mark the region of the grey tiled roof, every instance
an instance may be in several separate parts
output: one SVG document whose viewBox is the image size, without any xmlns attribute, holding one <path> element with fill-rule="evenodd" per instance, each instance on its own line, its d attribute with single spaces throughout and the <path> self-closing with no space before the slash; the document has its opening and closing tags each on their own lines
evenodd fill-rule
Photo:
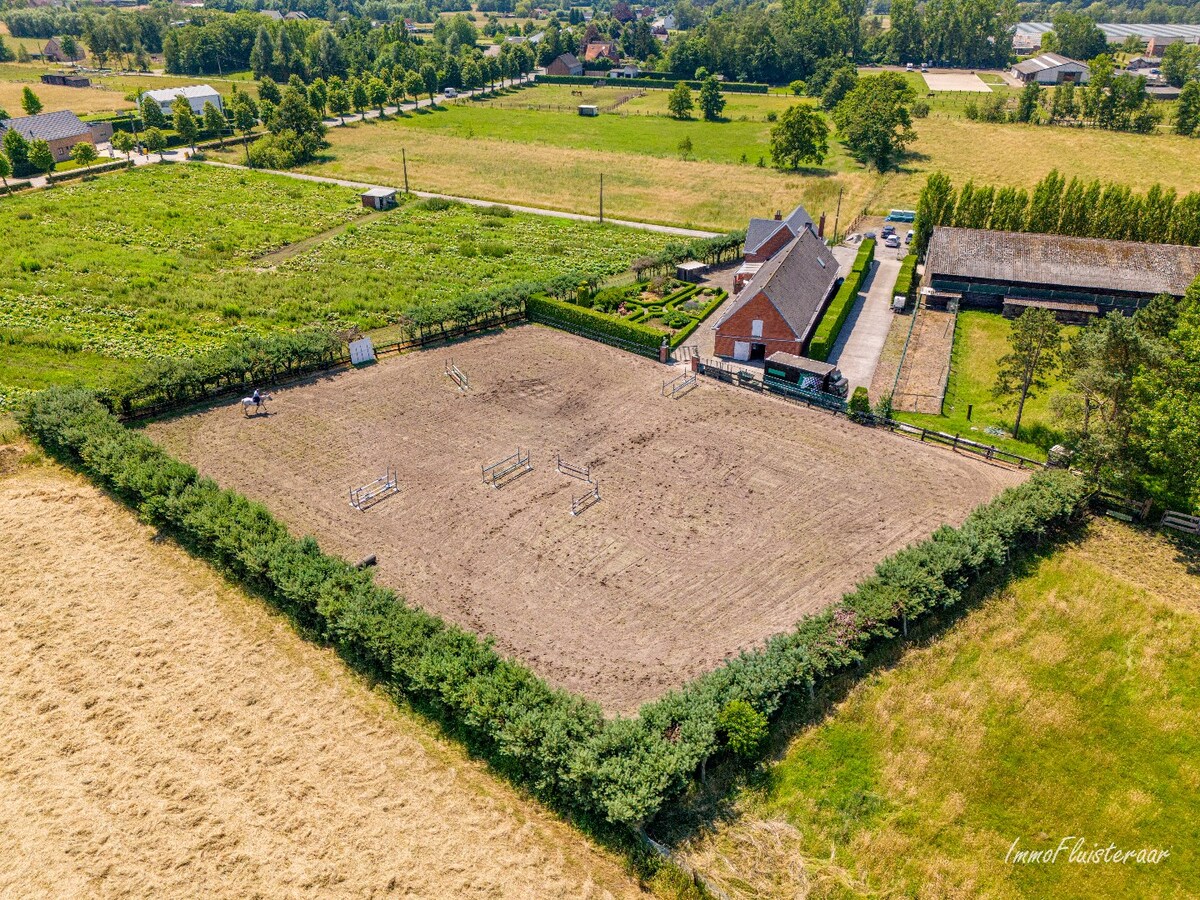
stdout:
<svg viewBox="0 0 1200 900">
<path fill-rule="evenodd" d="M 71 111 L 59 111 L 29 116 L 0 120 L 0 133 L 10 130 L 15 130 L 28 140 L 43 140 L 50 141 L 74 137 L 81 137 L 89 134 L 89 128 Z"/>
<path fill-rule="evenodd" d="M 1149 295 L 1164 293 L 1182 296 L 1200 273 L 1200 248 L 1069 236 L 937 227 L 930 239 L 927 268 L 933 275 L 966 277 L 986 281 L 1037 285 L 1042 284 Z"/>
<path fill-rule="evenodd" d="M 792 236 L 797 236 L 804 227 L 815 228 L 813 221 L 803 206 L 799 206 L 783 220 L 754 218 L 749 222 L 745 244 L 745 253 L 754 253 L 783 227 L 788 227 Z"/>
</svg>

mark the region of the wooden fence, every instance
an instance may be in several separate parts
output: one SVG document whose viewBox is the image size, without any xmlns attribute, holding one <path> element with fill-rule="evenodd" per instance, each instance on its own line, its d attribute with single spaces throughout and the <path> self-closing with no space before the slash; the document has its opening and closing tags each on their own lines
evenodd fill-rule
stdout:
<svg viewBox="0 0 1200 900">
<path fill-rule="evenodd" d="M 1168 510 L 1164 515 L 1160 523 L 1160 528 L 1170 528 L 1190 535 L 1200 535 L 1200 516 L 1194 516 L 1183 513 Z"/>
</svg>

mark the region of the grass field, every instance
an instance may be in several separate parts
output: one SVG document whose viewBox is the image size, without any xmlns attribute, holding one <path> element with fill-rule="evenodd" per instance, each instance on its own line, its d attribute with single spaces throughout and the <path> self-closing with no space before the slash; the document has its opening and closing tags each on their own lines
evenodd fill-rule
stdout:
<svg viewBox="0 0 1200 900">
<path fill-rule="evenodd" d="M 5 896 L 410 897 L 555 898 L 649 897 L 622 858 L 598 846 L 495 777 L 423 718 L 397 705 L 350 672 L 333 652 L 301 639 L 283 618 L 171 544 L 95 488 L 53 466 L 19 462 L 28 447 L 0 445 L 0 567 L 7 574 L 0 615 L 0 758 L 0 894 Z M 670 896 L 657 875 L 650 884 Z"/>
<path fill-rule="evenodd" d="M 891 668 L 880 669 L 850 689 L 824 720 L 801 731 L 780 759 L 744 790 L 720 825 L 690 842 L 686 855 L 733 898 L 796 896 L 819 898 L 1176 898 L 1200 896 L 1200 831 L 1195 814 L 1200 798 L 1200 580 L 1200 553 L 1113 522 L 1097 521 L 1083 541 L 1057 553 L 927 644 L 919 641 Z M 1065 851 L 1053 865 L 1005 862 L 1010 849 L 1052 849 L 1070 835 L 1102 847 L 1167 849 L 1171 855 L 1158 864 L 1070 864 Z"/>
<path fill-rule="evenodd" d="M 1027 400 L 1023 414 L 1020 441 L 985 431 L 989 427 L 1011 434 L 1016 405 L 997 399 L 992 392 L 998 371 L 1000 358 L 1009 352 L 1008 337 L 1011 331 L 1011 321 L 996 313 L 980 311 L 963 311 L 957 317 L 950 374 L 942 415 L 924 415 L 916 413 L 897 413 L 899 419 L 940 431 L 961 434 L 966 437 L 1036 458 L 1044 458 L 1048 449 L 1061 439 L 1051 411 L 1051 398 L 1055 392 L 1063 389 L 1060 372 L 1051 377 L 1049 387 Z M 1078 329 L 1073 326 L 1064 326 L 1064 342 Z M 968 407 L 973 407 L 969 422 Z"/>
<path fill-rule="evenodd" d="M 599 175 L 604 173 L 604 212 L 612 217 L 718 230 L 745 228 L 747 218 L 804 203 L 814 216 L 827 211 L 831 226 L 841 189 L 843 226 L 867 200 L 875 178 L 862 171 L 837 173 L 827 170 L 787 173 L 734 162 L 680 161 L 677 149 L 680 133 L 693 135 L 694 153 L 730 154 L 729 146 L 743 146 L 735 136 L 723 150 L 715 144 L 705 152 L 705 129 L 738 128 L 747 123 L 677 123 L 667 118 L 604 116 L 589 121 L 566 113 L 544 112 L 535 119 L 518 111 L 454 107 L 446 111 L 330 129 L 327 159 L 304 169 L 312 173 L 402 186 L 401 149 L 406 151 L 412 188 L 596 215 L 599 203 Z M 512 140 L 504 117 L 516 111 L 524 139 Z M 595 129 L 591 135 L 579 133 L 580 121 Z M 537 141 L 541 122 L 546 126 L 546 142 Z M 637 151 L 640 133 L 644 149 L 655 153 Z"/>
<path fill-rule="evenodd" d="M 11 237 L 0 250 L 0 337 L 6 348 L 0 368 L 0 396 L 78 378 L 89 384 L 120 371 L 127 362 L 108 367 L 108 359 L 133 360 L 188 352 L 239 335 L 307 325 L 381 327 L 417 306 L 453 303 L 461 294 L 520 281 L 538 281 L 561 274 L 607 276 L 624 270 L 634 257 L 659 250 L 669 237 L 625 228 L 524 215 L 501 217 L 464 206 L 436 212 L 414 204 L 384 216 L 366 216 L 355 191 L 329 185 L 193 164 L 151 167 L 5 200 L 0 206 L 0 231 Z"/>
</svg>

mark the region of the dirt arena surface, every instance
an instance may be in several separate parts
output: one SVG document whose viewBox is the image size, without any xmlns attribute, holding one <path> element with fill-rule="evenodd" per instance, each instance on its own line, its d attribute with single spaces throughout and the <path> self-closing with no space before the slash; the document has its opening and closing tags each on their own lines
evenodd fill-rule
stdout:
<svg viewBox="0 0 1200 900">
<path fill-rule="evenodd" d="M 990 93 L 992 89 L 979 76 L 973 73 L 944 73 L 940 74 L 928 73 L 923 73 L 922 76 L 931 92 L 967 92 Z"/>
<path fill-rule="evenodd" d="M 887 554 L 965 514 L 1023 476 L 856 425 L 839 418 L 703 380 L 690 395 L 675 401 L 659 396 L 666 369 L 649 360 L 550 329 L 528 325 L 440 350 L 417 353 L 277 392 L 268 416 L 245 419 L 239 407 L 228 406 L 154 425 L 149 433 L 219 482 L 260 500 L 297 531 L 316 535 L 324 547 L 354 560 L 377 553 L 380 580 L 426 608 L 478 633 L 495 635 L 499 651 L 518 656 L 551 681 L 599 700 L 609 712 L 628 712 L 837 599 Z M 397 466 L 401 491 L 363 513 L 349 507 L 348 489 L 377 477 L 388 463 Z M 512 454 L 517 447 L 531 449 L 534 471 L 497 490 L 482 483 L 479 466 Z M 577 518 L 569 514 L 570 502 L 586 485 L 554 470 L 556 452 L 571 464 L 591 466 L 603 500 Z M 460 395 L 443 372 L 450 355 L 470 379 L 471 390 Z"/>
<path fill-rule="evenodd" d="M 301 640 L 286 623 L 168 543 L 154 544 L 153 531 L 81 480 L 49 467 L 0 476 L 0 644 L 0 897 L 411 898 L 590 898 L 642 896 L 619 862 L 485 772 L 413 715 L 404 713 L 349 674 L 336 657 Z"/>
</svg>

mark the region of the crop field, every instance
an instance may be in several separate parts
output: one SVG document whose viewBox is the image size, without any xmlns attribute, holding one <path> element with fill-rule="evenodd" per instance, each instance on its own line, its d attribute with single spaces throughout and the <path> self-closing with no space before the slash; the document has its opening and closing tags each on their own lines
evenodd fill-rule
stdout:
<svg viewBox="0 0 1200 900">
<path fill-rule="evenodd" d="M 52 466 L 20 466 L 21 448 L 0 446 L 0 567 L 7 581 L 0 602 L 0 759 L 0 895 L 27 897 L 173 896 L 242 897 L 356 897 L 597 898 L 647 896 L 617 859 L 490 774 L 423 719 L 356 679 L 335 655 L 300 638 L 283 618 L 228 584 L 94 488 Z"/>
<path fill-rule="evenodd" d="M 526 326 L 437 351 L 420 352 L 276 393 L 268 416 L 247 418 L 227 405 L 149 426 L 151 436 L 219 482 L 263 502 L 288 525 L 353 561 L 377 553 L 380 579 L 420 606 L 474 631 L 493 635 L 501 652 L 519 657 L 552 682 L 595 698 L 610 712 L 629 712 L 837 599 L 883 557 L 946 523 L 960 523 L 970 510 L 1024 476 L 855 425 L 839 418 L 707 382 L 677 401 L 659 396 L 664 370 L 652 362 L 547 328 Z M 349 506 L 347 490 L 377 478 L 388 464 L 398 467 L 399 491 L 363 513 Z M 480 468 L 519 449 L 532 452 L 533 470 L 497 490 L 481 482 Z M 590 488 L 554 468 L 557 453 L 568 463 L 590 467 L 602 500 L 577 517 L 570 516 L 571 500 Z M 449 355 L 471 381 L 462 395 L 443 373 Z"/>
<path fill-rule="evenodd" d="M 736 795 L 713 826 L 683 842 L 686 856 L 733 899 L 769 897 L 1114 898 L 1159 899 L 1200 896 L 1200 861 L 1195 810 L 1200 806 L 1200 584 L 1200 550 L 1148 531 L 1096 519 L 1083 539 L 1047 558 L 942 633 L 935 632 L 848 689 L 821 721 L 803 728 L 774 764 Z M 1168 850 L 1161 862 L 1084 864 L 1067 858 L 1080 839 L 1083 849 Z M 1011 851 L 1056 849 L 1066 837 L 1067 847 L 1054 863 L 1015 863 Z"/>
<path fill-rule="evenodd" d="M 368 216 L 351 189 L 196 164 L 144 167 L 118 175 L 6 199 L 0 206 L 0 232 L 10 236 L 0 251 L 0 338 L 34 359 L 44 351 L 46 367 L 28 369 L 21 383 L 1 382 L 0 388 L 34 388 L 66 379 L 68 373 L 110 357 L 127 360 L 186 353 L 236 335 L 309 325 L 380 327 L 418 306 L 452 302 L 465 293 L 520 281 L 538 281 L 558 275 L 605 276 L 623 271 L 634 257 L 658 251 L 670 238 L 644 231 L 526 215 L 500 216 L 460 205 L 437 211 L 416 203 L 382 216 Z"/>
<path fill-rule="evenodd" d="M 595 215 L 599 208 L 600 174 L 604 174 L 604 207 L 607 217 L 717 230 L 744 228 L 748 216 L 804 204 L 816 217 L 826 210 L 832 223 L 840 189 L 846 192 L 841 206 L 844 224 L 865 201 L 876 179 L 865 172 L 836 173 L 826 169 L 787 173 L 754 166 L 755 156 L 748 163 L 680 161 L 673 121 L 655 116 L 600 116 L 588 123 L 596 127 L 594 134 L 569 133 L 583 119 L 564 113 L 545 113 L 548 141 L 563 140 L 559 145 L 475 131 L 467 118 L 475 108 L 455 108 L 442 112 L 330 129 L 325 160 L 304 168 L 305 172 L 388 185 L 402 185 L 401 150 L 407 150 L 409 183 L 417 189 Z M 619 149 L 597 149 L 594 137 L 608 128 L 633 136 L 612 139 Z M 680 127 L 695 127 L 694 153 L 703 152 L 702 122 L 681 122 Z M 656 150 L 653 156 L 629 149 L 643 138 Z M 515 110 L 496 110 L 497 127 L 506 129 L 503 116 Z M 446 126 L 423 125 L 430 118 L 446 120 Z M 534 126 L 526 125 L 525 135 L 532 139 Z"/>
</svg>

